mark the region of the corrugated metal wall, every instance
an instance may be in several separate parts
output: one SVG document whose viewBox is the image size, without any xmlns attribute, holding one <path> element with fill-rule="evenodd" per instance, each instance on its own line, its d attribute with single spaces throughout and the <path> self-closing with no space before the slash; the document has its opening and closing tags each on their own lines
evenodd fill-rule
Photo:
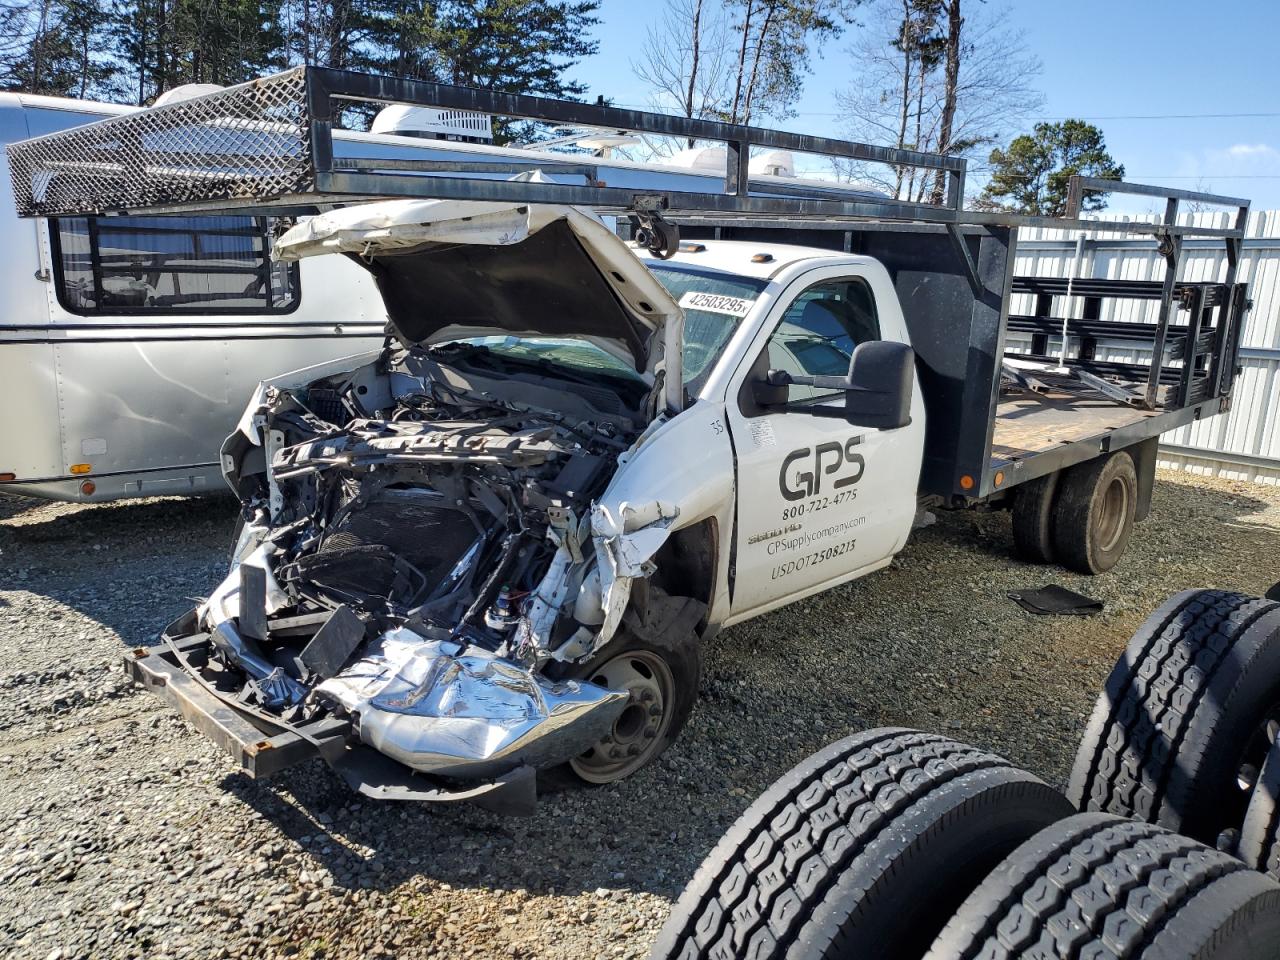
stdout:
<svg viewBox="0 0 1280 960">
<path fill-rule="evenodd" d="M 1240 356 L 1243 371 L 1234 388 L 1232 412 L 1169 432 L 1162 438 L 1161 464 L 1195 473 L 1280 484 L 1280 210 L 1253 212 L 1249 221 L 1238 278 L 1249 283 L 1254 306 L 1247 317 Z M 1164 267 L 1152 241 L 1103 233 L 1087 233 L 1080 276 L 1113 279 L 1162 280 Z M 1070 276 L 1078 231 L 1023 228 L 1020 232 L 1015 271 L 1019 275 Z M 1181 278 L 1191 281 L 1219 281 L 1225 276 L 1225 252 L 1221 241 L 1188 239 L 1185 243 Z M 1149 301 L 1103 301 L 1101 319 L 1155 322 L 1157 304 Z M 1097 359 L 1149 362 L 1151 352 L 1120 342 L 1098 344 Z M 1220 227 L 1228 224 L 1228 213 L 1202 212 L 1180 216 L 1180 223 Z M 1015 315 L 1034 312 L 1034 297 L 1016 294 L 1010 308 Z M 1030 335 L 1010 334 L 1009 349 L 1020 353 L 1030 345 Z M 1068 315 L 1081 317 L 1082 298 L 1075 298 Z M 1063 303 L 1057 299 L 1052 313 L 1062 317 Z M 1051 339 L 1049 352 L 1056 355 L 1061 343 Z M 1154 216 L 1130 219 L 1157 220 Z M 1176 322 L 1186 322 L 1185 313 Z"/>
</svg>

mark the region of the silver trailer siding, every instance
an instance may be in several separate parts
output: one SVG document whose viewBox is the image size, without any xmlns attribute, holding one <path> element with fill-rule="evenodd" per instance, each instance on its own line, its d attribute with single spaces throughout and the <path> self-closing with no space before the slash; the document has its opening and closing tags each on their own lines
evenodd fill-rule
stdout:
<svg viewBox="0 0 1280 960">
<path fill-rule="evenodd" d="M 0 152 L 0 250 L 0 381 L 4 386 L 5 411 L 0 424 L 0 492 L 53 499 L 93 501 L 165 494 L 198 494 L 225 490 L 218 462 L 218 446 L 232 430 L 257 382 L 286 371 L 379 347 L 386 313 L 366 271 L 340 258 L 300 265 L 290 307 L 265 313 L 252 308 L 149 305 L 141 308 L 81 309 L 67 294 L 71 284 L 48 220 L 19 220 L 8 185 L 7 158 Z M 127 108 L 42 97 L 0 94 L 0 138 L 7 143 L 128 112 Z M 216 290 L 218 275 L 201 276 L 190 264 L 178 279 Z M 182 239 L 198 246 L 195 228 Z M 239 282 L 232 273 L 223 283 Z"/>
</svg>

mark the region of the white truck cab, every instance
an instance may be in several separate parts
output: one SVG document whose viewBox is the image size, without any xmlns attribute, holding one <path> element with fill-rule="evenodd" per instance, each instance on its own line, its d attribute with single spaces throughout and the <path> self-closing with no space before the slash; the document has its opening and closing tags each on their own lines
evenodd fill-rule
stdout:
<svg viewBox="0 0 1280 960">
<path fill-rule="evenodd" d="M 711 619 L 728 625 L 881 568 L 904 546 L 914 517 L 925 432 L 924 402 L 915 373 L 908 425 L 891 429 L 855 427 L 843 419 L 763 407 L 753 398 L 752 385 L 762 370 L 778 369 L 801 376 L 843 376 L 858 345 L 880 339 L 910 346 L 909 334 L 888 271 L 873 259 L 802 246 L 713 240 L 685 244 L 668 260 L 646 257 L 645 262 L 677 297 L 684 311 L 686 381 L 696 389 L 696 404 L 684 415 L 708 421 L 708 434 L 701 439 L 681 432 L 688 451 L 668 441 L 654 454 L 705 484 L 711 472 L 734 473 L 722 509 L 740 507 L 726 528 L 735 530 L 736 556 L 718 590 Z M 838 391 L 793 386 L 791 398 L 819 408 L 842 401 Z M 701 360 L 719 337 L 727 338 L 712 363 Z M 614 480 L 620 491 L 629 485 L 625 469 Z"/>
</svg>

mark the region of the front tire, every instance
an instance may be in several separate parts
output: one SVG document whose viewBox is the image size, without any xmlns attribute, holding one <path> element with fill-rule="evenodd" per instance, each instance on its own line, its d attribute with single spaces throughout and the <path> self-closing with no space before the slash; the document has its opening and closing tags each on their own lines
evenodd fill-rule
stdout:
<svg viewBox="0 0 1280 960">
<path fill-rule="evenodd" d="M 615 636 L 594 658 L 566 673 L 569 678 L 589 681 L 616 689 L 627 689 L 632 697 L 607 735 L 582 754 L 568 761 L 569 768 L 580 780 L 597 785 L 612 783 L 630 776 L 662 755 L 686 725 L 696 700 L 702 665 L 700 641 L 693 629 L 674 629 L 642 635 L 625 621 Z"/>
</svg>

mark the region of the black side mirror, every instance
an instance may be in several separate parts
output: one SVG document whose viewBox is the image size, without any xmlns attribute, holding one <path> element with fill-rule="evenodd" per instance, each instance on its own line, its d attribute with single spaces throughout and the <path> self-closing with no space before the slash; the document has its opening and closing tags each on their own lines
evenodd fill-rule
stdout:
<svg viewBox="0 0 1280 960">
<path fill-rule="evenodd" d="M 761 408 L 782 407 L 786 405 L 789 395 L 789 384 L 784 382 L 776 382 L 770 375 L 777 371 L 767 371 L 765 376 L 759 379 L 755 379 L 750 382 L 752 399 L 757 406 Z"/>
<path fill-rule="evenodd" d="M 909 425 L 914 378 L 914 350 L 905 344 L 888 341 L 870 341 L 856 347 L 851 357 L 848 376 L 798 376 L 776 369 L 769 370 L 766 376 L 752 383 L 753 400 L 763 408 L 784 410 L 822 417 L 843 418 L 852 425 L 880 429 L 896 429 Z M 797 404 L 785 402 L 790 385 L 810 386 L 823 390 L 844 392 L 844 406 Z"/>
<path fill-rule="evenodd" d="M 914 376 L 914 350 L 905 344 L 889 341 L 871 341 L 857 346 L 851 357 L 845 396 L 845 419 L 852 425 L 883 429 L 896 429 L 909 425 Z"/>
</svg>

